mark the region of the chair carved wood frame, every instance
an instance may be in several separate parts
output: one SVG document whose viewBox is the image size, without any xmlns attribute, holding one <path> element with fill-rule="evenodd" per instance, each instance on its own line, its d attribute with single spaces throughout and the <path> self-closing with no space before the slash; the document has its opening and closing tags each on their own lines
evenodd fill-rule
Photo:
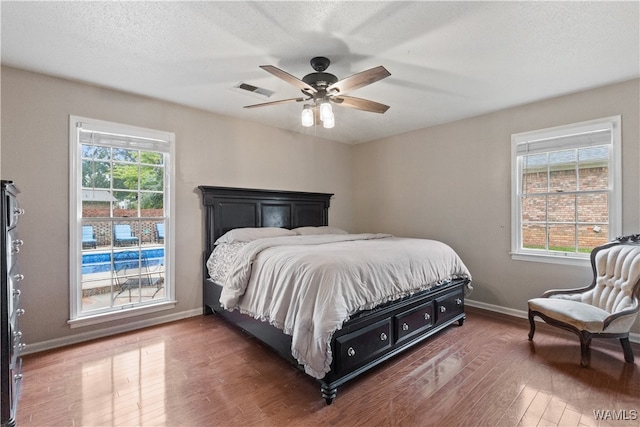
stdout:
<svg viewBox="0 0 640 427">
<path fill-rule="evenodd" d="M 550 325 L 570 331 L 578 335 L 581 347 L 581 366 L 588 367 L 590 363 L 590 347 L 592 338 L 619 338 L 626 362 L 634 362 L 634 356 L 629 340 L 629 333 L 639 313 L 640 283 L 640 233 L 619 238 L 593 250 L 590 255 L 594 281 L 588 286 L 583 288 L 548 290 L 541 297 L 528 300 L 528 316 L 530 324 L 529 340 L 532 341 L 535 331 L 534 317 L 538 316 Z"/>
</svg>

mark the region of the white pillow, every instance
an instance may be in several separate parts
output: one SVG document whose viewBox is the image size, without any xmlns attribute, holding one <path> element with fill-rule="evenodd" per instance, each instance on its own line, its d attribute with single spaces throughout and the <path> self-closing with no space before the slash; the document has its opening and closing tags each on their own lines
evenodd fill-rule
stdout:
<svg viewBox="0 0 640 427">
<path fill-rule="evenodd" d="M 271 227 L 260 227 L 258 228 L 248 227 L 246 228 L 242 228 L 232 229 L 216 240 L 215 245 L 223 243 L 247 242 L 262 238 L 289 236 L 294 236 L 298 234 L 285 228 Z"/>
<path fill-rule="evenodd" d="M 326 226 L 312 227 L 314 226 L 309 226 L 305 227 L 301 227 L 291 230 L 295 232 L 299 235 L 311 235 L 332 234 L 348 234 L 348 232 L 342 229 L 336 227 Z"/>
</svg>

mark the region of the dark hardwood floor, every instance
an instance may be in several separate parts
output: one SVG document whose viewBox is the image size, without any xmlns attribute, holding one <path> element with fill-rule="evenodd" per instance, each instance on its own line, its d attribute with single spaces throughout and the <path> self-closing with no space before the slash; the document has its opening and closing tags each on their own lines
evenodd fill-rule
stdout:
<svg viewBox="0 0 640 427">
<path fill-rule="evenodd" d="M 321 399 L 318 383 L 216 316 L 202 316 L 52 351 L 25 356 L 23 364 L 24 378 L 17 419 L 19 426 L 312 426 L 319 425 L 354 426 L 640 426 L 640 345 L 633 344 L 636 363 L 625 363 L 618 340 L 593 340 L 591 368 L 581 368 L 578 338 L 571 334 L 539 323 L 533 345 L 527 339 L 528 321 L 467 307 L 467 320 L 463 326 L 451 326 L 419 346 L 339 388 L 337 399 L 330 407 Z M 601 411 L 599 420 L 594 411 Z"/>
</svg>

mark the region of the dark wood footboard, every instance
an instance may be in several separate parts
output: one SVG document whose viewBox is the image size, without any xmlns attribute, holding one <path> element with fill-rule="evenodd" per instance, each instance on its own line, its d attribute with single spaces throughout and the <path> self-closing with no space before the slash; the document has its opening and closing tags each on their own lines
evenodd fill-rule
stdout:
<svg viewBox="0 0 640 427">
<path fill-rule="evenodd" d="M 335 333 L 331 344 L 333 359 L 330 372 L 320 381 L 322 398 L 330 405 L 336 397 L 339 386 L 394 356 L 421 342 L 455 322 L 462 326 L 465 319 L 464 306 L 464 290 L 468 281 L 460 278 L 451 282 L 375 309 L 358 313 L 345 323 L 341 329 Z M 275 327 L 238 312 L 224 310 L 219 303 L 221 287 L 206 279 L 205 284 L 205 304 L 209 312 L 214 312 L 261 341 L 302 370 L 304 369 L 291 355 L 291 337 Z"/>
</svg>

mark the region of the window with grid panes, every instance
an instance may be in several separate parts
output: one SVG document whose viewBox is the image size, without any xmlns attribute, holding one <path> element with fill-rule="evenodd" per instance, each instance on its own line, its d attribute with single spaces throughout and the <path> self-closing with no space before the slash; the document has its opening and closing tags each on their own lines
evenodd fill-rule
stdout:
<svg viewBox="0 0 640 427">
<path fill-rule="evenodd" d="M 91 119 L 70 116 L 70 149 L 71 161 L 70 184 L 70 240 L 71 302 L 70 325 L 80 326 L 174 307 L 173 274 L 172 208 L 173 204 L 173 156 L 174 134 L 166 132 Z"/>
<path fill-rule="evenodd" d="M 592 249 L 611 240 L 621 233 L 621 202 L 620 117 L 616 116 L 558 127 L 512 135 L 512 258 L 517 259 L 567 263 L 587 261 Z"/>
</svg>

